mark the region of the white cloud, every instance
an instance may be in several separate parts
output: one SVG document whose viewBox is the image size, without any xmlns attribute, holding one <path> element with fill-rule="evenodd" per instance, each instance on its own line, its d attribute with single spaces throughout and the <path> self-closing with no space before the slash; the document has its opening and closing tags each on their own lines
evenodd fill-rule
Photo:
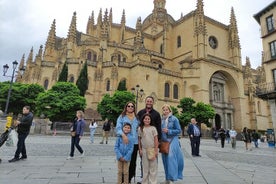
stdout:
<svg viewBox="0 0 276 184">
<path fill-rule="evenodd" d="M 153 7 L 153 0 L 78 0 L 80 1 L 71 0 L 0 0 L 0 6 L 1 10 L 0 19 L 0 64 L 3 65 L 7 63 L 11 65 L 14 60 L 20 61 L 23 54 L 27 57 L 30 51 L 31 47 L 34 47 L 34 53 L 37 53 L 40 45 L 44 46 L 53 20 L 56 19 L 56 34 L 60 37 L 66 37 L 74 10 L 77 12 L 77 29 L 82 32 L 85 32 L 88 18 L 94 10 L 95 22 L 101 7 L 103 11 L 112 9 L 114 23 L 120 23 L 123 10 L 125 8 L 127 26 L 135 28 L 136 20 L 140 15 L 143 21 L 148 15 L 152 13 Z M 238 26 L 242 50 L 242 61 L 245 62 L 245 56 L 250 57 L 252 67 L 255 68 L 261 64 L 261 53 L 262 47 L 260 37 L 260 27 L 252 16 L 258 12 L 274 0 L 267 0 L 255 1 L 249 0 L 204 0 L 204 9 L 205 15 L 214 19 L 224 24 L 229 24 L 230 18 L 231 7 L 233 7 L 236 15 Z M 181 12 L 184 15 L 192 11 L 196 8 L 196 0 L 187 0 L 183 1 L 175 0 L 166 0 L 166 8 L 168 13 L 176 20 L 180 18 Z"/>
</svg>

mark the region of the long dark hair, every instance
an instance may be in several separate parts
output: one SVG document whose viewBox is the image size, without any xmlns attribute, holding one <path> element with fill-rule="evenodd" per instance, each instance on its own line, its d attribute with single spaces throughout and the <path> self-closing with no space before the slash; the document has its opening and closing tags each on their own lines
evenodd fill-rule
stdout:
<svg viewBox="0 0 276 184">
<path fill-rule="evenodd" d="M 127 106 L 130 104 L 132 104 L 134 108 L 133 109 L 135 117 L 137 117 L 136 112 L 136 110 L 135 103 L 131 101 L 130 101 L 125 104 L 123 112 L 120 114 L 123 116 L 125 116 L 127 111 Z"/>
<path fill-rule="evenodd" d="M 150 114 L 149 113 L 145 113 L 142 117 L 141 119 L 140 126 L 141 132 L 143 132 L 144 125 L 144 121 L 145 117 L 149 117 L 150 119 L 150 125 L 153 126 L 152 118 Z"/>
</svg>

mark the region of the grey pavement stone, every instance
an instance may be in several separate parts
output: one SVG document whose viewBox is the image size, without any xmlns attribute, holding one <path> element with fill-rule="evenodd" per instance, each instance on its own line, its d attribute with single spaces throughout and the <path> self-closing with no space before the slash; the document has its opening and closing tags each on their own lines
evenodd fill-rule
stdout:
<svg viewBox="0 0 276 184">
<path fill-rule="evenodd" d="M 84 184 L 88 183 L 97 184 L 112 184 L 116 183 L 117 177 L 117 165 L 113 148 L 115 141 L 115 137 L 111 137 L 108 144 L 99 144 L 101 137 L 95 137 L 95 143 L 91 144 L 87 135 L 83 137 L 80 144 L 85 151 L 85 155 L 82 159 L 76 149 L 75 154 L 74 160 L 66 160 L 70 149 L 70 136 L 49 136 L 31 135 L 27 138 L 26 143 L 28 156 L 27 160 L 14 163 L 8 163 L 8 160 L 12 158 L 16 148 L 3 145 L 0 149 L 0 156 L 2 159 L 0 166 L 0 184 L 32 184 L 36 183 L 43 184 Z M 177 184 L 225 184 L 229 183 L 234 184 L 271 184 L 276 183 L 276 149 L 272 148 L 268 148 L 267 144 L 261 142 L 260 148 L 250 151 L 246 151 L 243 142 L 237 141 L 237 147 L 234 151 L 230 145 L 226 143 L 225 148 L 221 148 L 220 144 L 208 139 L 202 139 L 200 150 L 201 157 L 191 157 L 190 152 L 190 144 L 187 138 L 180 139 L 184 155 L 185 168 L 184 169 L 184 179 L 175 183 Z M 159 154 L 158 173 L 158 182 L 164 181 L 164 172 L 161 158 Z M 140 178 L 140 159 L 138 156 L 137 160 L 136 183 Z"/>
</svg>

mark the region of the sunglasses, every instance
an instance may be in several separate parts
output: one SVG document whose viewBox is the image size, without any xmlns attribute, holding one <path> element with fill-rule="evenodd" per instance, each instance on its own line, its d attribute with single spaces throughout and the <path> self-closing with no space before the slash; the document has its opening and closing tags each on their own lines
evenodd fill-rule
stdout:
<svg viewBox="0 0 276 184">
<path fill-rule="evenodd" d="M 129 105 L 126 107 L 133 108 L 135 108 L 133 107 L 135 106 Z"/>
</svg>

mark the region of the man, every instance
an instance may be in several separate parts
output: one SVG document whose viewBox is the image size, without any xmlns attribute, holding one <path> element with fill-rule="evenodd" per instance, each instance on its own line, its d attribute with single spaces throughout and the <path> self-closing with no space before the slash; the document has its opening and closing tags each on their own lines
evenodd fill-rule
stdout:
<svg viewBox="0 0 276 184">
<path fill-rule="evenodd" d="M 236 147 L 236 137 L 237 133 L 234 129 L 233 126 L 229 132 L 230 137 L 231 141 L 232 148 L 235 149 Z"/>
<path fill-rule="evenodd" d="M 18 120 L 14 122 L 14 126 L 17 126 L 18 137 L 17 148 L 14 156 L 15 157 L 8 161 L 11 162 L 15 162 L 20 160 L 27 159 L 27 156 L 25 144 L 25 140 L 27 137 L 30 131 L 30 128 L 32 124 L 33 119 L 33 115 L 30 111 L 30 106 L 24 106 L 23 109 L 23 113 L 22 117 Z M 21 157 L 19 157 L 20 155 L 21 153 Z"/>
<path fill-rule="evenodd" d="M 200 142 L 201 132 L 199 127 L 198 126 L 195 118 L 193 118 L 192 117 L 191 122 L 188 127 L 187 133 L 188 133 L 190 139 L 191 145 L 192 156 L 196 157 L 200 157 L 202 155 L 199 155 L 199 150 Z"/>
<path fill-rule="evenodd" d="M 258 149 L 258 144 L 259 134 L 255 131 L 257 130 L 253 130 L 252 134 L 252 138 L 256 149 L 257 147 Z"/>
<path fill-rule="evenodd" d="M 141 119 L 145 113 L 147 113 L 151 115 L 151 120 L 152 124 L 156 127 L 158 134 L 158 139 L 160 142 L 161 136 L 161 118 L 160 113 L 156 111 L 153 107 L 154 102 L 154 98 L 151 96 L 147 96 L 145 100 L 145 108 L 139 111 L 137 115 L 141 123 Z M 142 168 L 142 161 L 141 164 L 141 178 L 143 177 Z M 137 182 L 137 184 L 140 184 L 140 182 Z"/>
<path fill-rule="evenodd" d="M 106 119 L 106 120 L 103 125 L 103 129 L 102 136 L 103 134 L 102 141 L 99 143 L 102 144 L 104 143 L 104 139 L 106 139 L 106 144 L 108 144 L 109 133 L 111 128 L 111 121 Z"/>
<path fill-rule="evenodd" d="M 153 107 L 154 102 L 154 98 L 152 96 L 148 96 L 147 98 L 146 96 L 145 102 L 146 107 L 143 109 L 139 111 L 137 115 L 138 115 L 140 122 L 142 117 L 145 113 L 147 113 L 151 115 L 153 125 L 156 127 L 158 134 L 158 140 L 162 139 L 161 138 L 161 118 L 160 113 L 156 111 Z"/>
</svg>

